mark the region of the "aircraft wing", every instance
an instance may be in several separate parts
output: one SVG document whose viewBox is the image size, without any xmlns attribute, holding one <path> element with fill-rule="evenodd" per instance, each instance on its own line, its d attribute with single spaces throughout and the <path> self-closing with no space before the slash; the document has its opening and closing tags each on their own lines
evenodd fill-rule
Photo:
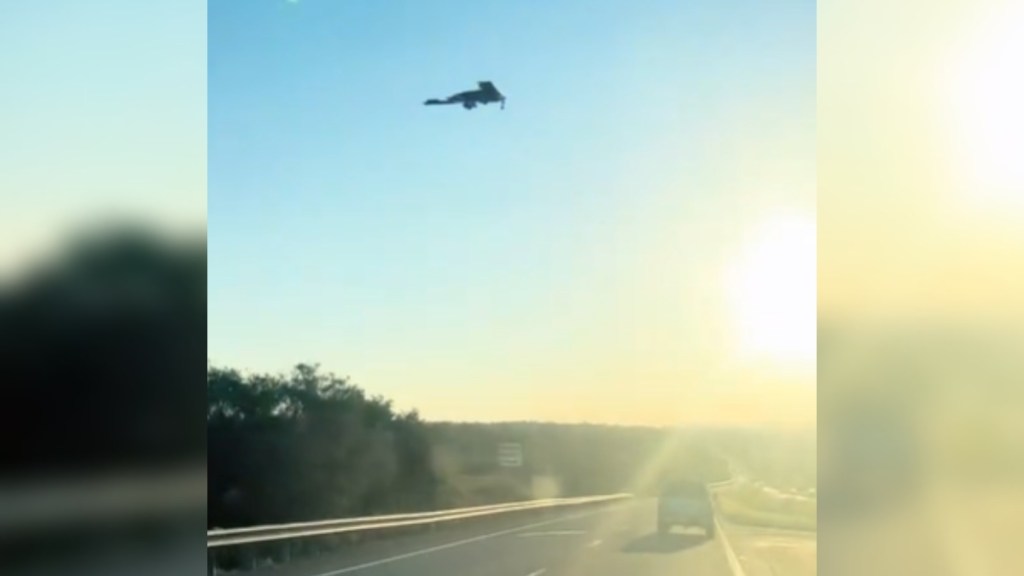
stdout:
<svg viewBox="0 0 1024 576">
<path fill-rule="evenodd" d="M 493 83 L 489 81 L 482 81 L 478 82 L 479 89 L 489 96 L 495 98 L 501 98 L 501 93 L 497 89 Z"/>
</svg>

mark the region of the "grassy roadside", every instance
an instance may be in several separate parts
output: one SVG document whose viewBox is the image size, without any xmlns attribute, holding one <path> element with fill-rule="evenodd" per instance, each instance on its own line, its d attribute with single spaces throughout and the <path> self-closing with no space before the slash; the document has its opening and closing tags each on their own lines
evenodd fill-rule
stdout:
<svg viewBox="0 0 1024 576">
<path fill-rule="evenodd" d="M 719 510 L 724 517 L 733 523 L 751 526 L 806 531 L 817 531 L 817 499 L 791 497 L 772 493 L 754 485 L 743 483 L 717 489 L 715 493 Z"/>
</svg>

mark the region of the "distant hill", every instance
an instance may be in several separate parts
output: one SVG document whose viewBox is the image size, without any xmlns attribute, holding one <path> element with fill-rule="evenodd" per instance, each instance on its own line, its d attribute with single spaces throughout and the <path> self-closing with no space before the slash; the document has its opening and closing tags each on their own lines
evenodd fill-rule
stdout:
<svg viewBox="0 0 1024 576">
<path fill-rule="evenodd" d="M 444 478 L 462 478 L 494 476 L 520 481 L 524 492 L 530 493 L 525 487 L 539 481 L 550 489 L 552 482 L 557 484 L 557 495 L 568 496 L 618 492 L 652 493 L 665 479 L 682 476 L 710 482 L 729 478 L 728 463 L 714 453 L 713 434 L 697 431 L 591 424 L 568 424 L 533 422 L 487 423 L 445 423 L 427 423 L 428 434 L 433 448 L 436 467 Z M 521 468 L 503 468 L 498 465 L 497 450 L 500 443 L 517 443 L 521 445 L 524 460 Z M 531 494 L 540 497 L 547 494 Z"/>
</svg>

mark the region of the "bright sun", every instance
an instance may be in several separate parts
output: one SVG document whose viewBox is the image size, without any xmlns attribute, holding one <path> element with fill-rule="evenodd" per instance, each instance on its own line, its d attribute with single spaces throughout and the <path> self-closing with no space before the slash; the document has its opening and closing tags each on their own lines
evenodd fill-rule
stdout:
<svg viewBox="0 0 1024 576">
<path fill-rule="evenodd" d="M 944 111 L 952 124 L 951 137 L 965 190 L 971 198 L 1000 209 L 1019 210 L 1024 204 L 1024 110 L 1024 74 L 1021 67 L 1021 56 L 1024 52 L 1024 36 L 1020 33 L 1024 20 L 1024 5 L 1014 2 L 1004 2 L 985 17 L 977 18 L 963 42 L 955 44 L 950 62 L 941 69 L 949 88 L 950 108 Z"/>
<path fill-rule="evenodd" d="M 816 232 L 813 218 L 798 214 L 782 214 L 763 221 L 745 240 L 740 252 L 726 272 L 726 286 L 729 309 L 732 319 L 732 340 L 740 356 L 745 360 L 768 361 L 776 364 L 798 367 L 813 365 L 816 357 Z"/>
</svg>

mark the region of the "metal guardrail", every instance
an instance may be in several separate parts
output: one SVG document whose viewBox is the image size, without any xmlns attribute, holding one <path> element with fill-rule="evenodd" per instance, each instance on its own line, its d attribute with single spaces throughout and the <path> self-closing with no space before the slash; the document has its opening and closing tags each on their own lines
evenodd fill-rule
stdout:
<svg viewBox="0 0 1024 576">
<path fill-rule="evenodd" d="M 57 527 L 70 525 L 87 526 L 99 522 L 128 522 L 141 517 L 151 518 L 171 515 L 192 514 L 201 518 L 207 507 L 207 472 L 205 466 L 158 472 L 124 471 L 118 474 L 70 478 L 54 477 L 0 482 L 0 540 L 8 533 L 47 532 Z"/>
<path fill-rule="evenodd" d="M 377 530 L 453 521 L 512 512 L 540 509 L 547 509 L 592 503 L 609 502 L 630 498 L 632 494 L 615 494 L 598 496 L 535 500 L 437 511 L 352 518 L 229 529 L 216 529 L 207 532 L 207 548 L 216 548 L 272 541 L 276 541 L 370 530 Z"/>
</svg>

